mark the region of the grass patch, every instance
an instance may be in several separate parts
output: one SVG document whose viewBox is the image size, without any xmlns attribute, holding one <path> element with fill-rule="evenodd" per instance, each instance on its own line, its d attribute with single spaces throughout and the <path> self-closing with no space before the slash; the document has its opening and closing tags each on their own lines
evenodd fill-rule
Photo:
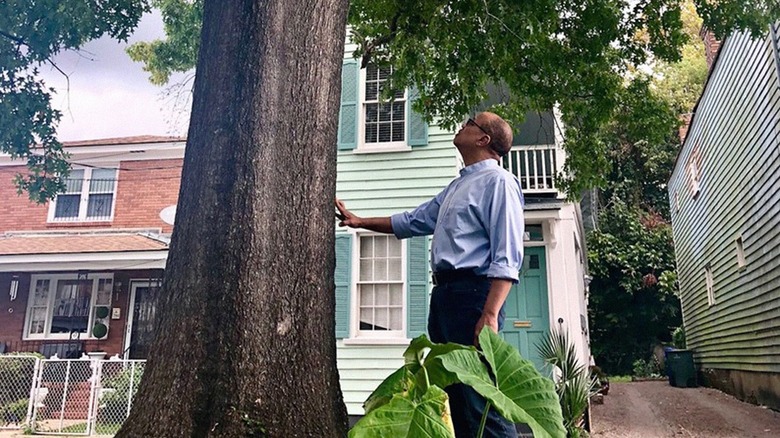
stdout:
<svg viewBox="0 0 780 438">
<path fill-rule="evenodd" d="M 616 382 L 631 382 L 633 378 L 629 375 L 619 375 L 617 376 L 609 376 L 609 380 L 611 383 Z"/>
<path fill-rule="evenodd" d="M 96 423 L 94 434 L 101 435 L 114 435 L 118 432 L 122 425 L 123 424 L 103 423 Z M 62 429 L 63 433 L 74 433 L 82 434 L 86 432 L 87 428 L 87 423 L 78 423 L 66 427 Z"/>
</svg>

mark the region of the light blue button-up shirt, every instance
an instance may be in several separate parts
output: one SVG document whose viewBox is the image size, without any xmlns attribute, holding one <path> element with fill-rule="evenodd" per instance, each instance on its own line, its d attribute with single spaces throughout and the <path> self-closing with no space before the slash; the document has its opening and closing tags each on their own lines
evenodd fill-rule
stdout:
<svg viewBox="0 0 780 438">
<path fill-rule="evenodd" d="M 394 234 L 398 239 L 433 234 L 431 253 L 431 265 L 434 272 L 456 269 L 473 269 L 476 274 L 496 278 L 518 281 L 523 255 L 524 216 L 523 211 L 524 200 L 520 184 L 517 178 L 499 166 L 496 160 L 487 159 L 468 166 L 460 171 L 460 177 L 454 180 L 434 198 L 422 204 L 412 211 L 390 216 Z"/>
</svg>

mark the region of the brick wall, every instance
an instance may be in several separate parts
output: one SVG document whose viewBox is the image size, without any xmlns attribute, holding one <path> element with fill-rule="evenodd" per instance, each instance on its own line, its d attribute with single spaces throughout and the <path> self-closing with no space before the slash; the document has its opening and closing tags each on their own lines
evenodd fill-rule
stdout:
<svg viewBox="0 0 780 438">
<path fill-rule="evenodd" d="M 91 228 L 162 228 L 163 232 L 172 232 L 172 227 L 161 220 L 159 214 L 163 208 L 176 204 L 180 183 L 182 160 L 178 159 L 165 160 L 125 161 L 121 162 L 118 177 L 114 219 L 109 222 L 47 223 L 49 206 L 31 203 L 25 194 L 17 195 L 12 179 L 17 172 L 26 172 L 25 166 L 0 168 L 0 197 L 4 205 L 3 212 L 0 216 L 0 232 L 25 230 L 61 230 Z"/>
<path fill-rule="evenodd" d="M 25 273 L 19 274 L 20 283 L 16 300 L 10 301 L 9 291 L 12 274 L 8 273 L 0 273 L 0 343 L 4 343 L 10 351 L 40 351 L 41 344 L 67 342 L 63 340 L 45 340 L 23 341 L 23 335 L 27 305 L 29 296 L 31 273 Z M 119 271 L 114 273 L 114 288 L 111 307 L 120 309 L 120 318 L 109 320 L 109 332 L 107 337 L 99 341 L 89 340 L 85 342 L 86 351 L 93 351 L 97 350 L 106 351 L 109 355 L 122 354 L 124 350 L 127 323 L 130 307 L 130 284 L 132 280 L 144 280 L 160 278 L 162 274 L 161 270 Z"/>
</svg>

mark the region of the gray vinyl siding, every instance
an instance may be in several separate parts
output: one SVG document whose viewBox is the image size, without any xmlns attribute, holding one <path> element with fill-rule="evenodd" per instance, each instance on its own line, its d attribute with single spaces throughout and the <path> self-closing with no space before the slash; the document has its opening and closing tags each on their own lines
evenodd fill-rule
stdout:
<svg viewBox="0 0 780 438">
<path fill-rule="evenodd" d="M 669 184 L 669 193 L 680 284 L 683 315 L 689 348 L 694 349 L 697 362 L 704 368 L 714 368 L 766 372 L 780 372 L 780 194 L 780 162 L 778 155 L 778 111 L 780 107 L 780 84 L 771 37 L 753 39 L 739 32 L 726 40 L 699 105 Z M 693 199 L 688 164 L 697 143 L 702 156 L 699 197 Z M 708 263 L 712 269 L 715 304 L 709 306 L 704 270 Z M 737 264 L 736 239 L 742 237 L 747 266 L 740 272 Z M 680 207 L 676 208 L 677 195 Z"/>
</svg>

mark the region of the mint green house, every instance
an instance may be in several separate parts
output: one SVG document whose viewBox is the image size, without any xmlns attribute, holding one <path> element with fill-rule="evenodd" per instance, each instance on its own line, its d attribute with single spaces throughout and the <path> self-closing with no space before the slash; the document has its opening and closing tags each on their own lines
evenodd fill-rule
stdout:
<svg viewBox="0 0 780 438">
<path fill-rule="evenodd" d="M 553 175 L 562 168 L 565 156 L 561 146 L 563 133 L 551 112 L 540 116 L 531 116 L 516 135 L 513 150 L 505 159 L 504 166 L 520 178 L 526 200 L 526 237 L 525 260 L 520 284 L 514 287 L 506 306 L 507 316 L 503 335 L 541 368 L 535 345 L 553 327 L 567 329 L 575 343 L 582 363 L 590 363 L 587 317 L 587 281 L 582 221 L 578 204 L 567 202 L 555 186 Z M 421 237 L 404 240 L 363 230 L 338 229 L 336 236 L 336 322 L 338 366 L 345 400 L 350 415 L 362 415 L 364 401 L 383 379 L 403 364 L 402 354 L 410 339 L 426 332 L 429 294 L 432 288 L 429 264 L 429 238 Z M 414 92 L 398 93 L 392 103 L 378 102 L 377 93 L 390 70 L 370 66 L 364 70 L 350 56 L 354 48 L 347 44 L 343 67 L 337 174 L 337 195 L 355 213 L 362 216 L 385 216 L 411 209 L 433 197 L 458 175 L 462 162 L 452 142 L 455 133 L 426 123 L 410 108 Z"/>
</svg>

